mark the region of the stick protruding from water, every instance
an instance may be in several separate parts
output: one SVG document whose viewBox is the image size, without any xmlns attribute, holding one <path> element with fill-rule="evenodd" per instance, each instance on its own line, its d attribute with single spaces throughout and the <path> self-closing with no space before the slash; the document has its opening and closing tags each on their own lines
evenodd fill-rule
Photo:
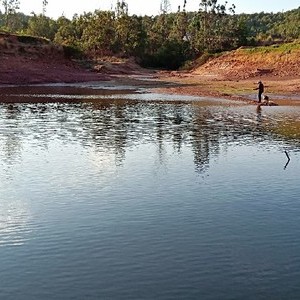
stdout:
<svg viewBox="0 0 300 300">
<path fill-rule="evenodd" d="M 290 161 L 290 158 L 288 152 L 286 150 L 284 151 L 286 155 L 288 160 L 284 168 L 285 169 L 286 169 Z"/>
</svg>

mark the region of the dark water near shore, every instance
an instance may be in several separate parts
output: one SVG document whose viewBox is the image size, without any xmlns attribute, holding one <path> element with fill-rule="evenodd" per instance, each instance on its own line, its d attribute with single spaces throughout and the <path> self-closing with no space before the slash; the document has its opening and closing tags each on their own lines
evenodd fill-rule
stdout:
<svg viewBox="0 0 300 300">
<path fill-rule="evenodd" d="M 255 106 L 217 100 L 142 93 L 98 93 L 92 90 L 88 93 L 53 93 L 42 91 L 33 95 L 25 91 L 2 97 L 29 102 L 40 99 L 39 103 L 0 104 L 0 299 L 279 299 L 298 299 L 300 295 L 300 188 L 299 184 L 300 164 L 300 107 L 265 107 L 258 112 Z M 288 162 L 285 150 L 290 158 Z"/>
</svg>

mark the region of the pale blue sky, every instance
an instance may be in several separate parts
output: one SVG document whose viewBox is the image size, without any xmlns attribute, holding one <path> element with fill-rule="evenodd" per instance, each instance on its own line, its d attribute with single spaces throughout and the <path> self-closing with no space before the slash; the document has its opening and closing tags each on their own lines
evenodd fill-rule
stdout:
<svg viewBox="0 0 300 300">
<path fill-rule="evenodd" d="M 62 14 L 69 18 L 70 18 L 76 13 L 81 14 L 85 11 L 87 12 L 92 11 L 92 13 L 95 9 L 108 10 L 115 7 L 117 0 L 88 0 L 84 1 L 76 0 L 48 0 L 47 15 L 54 18 L 61 16 Z M 251 13 L 264 11 L 265 12 L 276 12 L 285 11 L 297 8 L 300 6 L 300 0 L 228 0 L 228 4 L 234 3 L 236 6 L 236 13 L 246 12 L 247 13 Z M 161 0 L 127 0 L 130 14 L 145 15 L 156 15 L 159 11 Z M 21 11 L 27 14 L 33 11 L 38 14 L 42 12 L 42 0 L 20 0 L 21 4 Z M 187 0 L 187 10 L 198 10 L 200 0 Z M 169 0 L 171 5 L 172 11 L 176 11 L 178 6 L 183 4 L 183 0 Z M 226 0 L 219 0 L 219 3 L 224 3 Z"/>
</svg>

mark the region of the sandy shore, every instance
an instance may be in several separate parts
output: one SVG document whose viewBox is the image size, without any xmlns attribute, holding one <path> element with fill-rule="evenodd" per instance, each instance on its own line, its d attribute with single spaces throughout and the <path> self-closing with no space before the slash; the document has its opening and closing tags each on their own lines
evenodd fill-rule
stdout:
<svg viewBox="0 0 300 300">
<path fill-rule="evenodd" d="M 265 92 L 264 94 L 269 96 L 270 100 L 279 105 L 300 105 L 300 78 L 288 77 L 284 78 L 280 78 L 268 76 L 239 80 L 222 79 L 214 77 L 212 78 L 187 73 L 173 72 L 168 73 L 163 73 L 159 75 L 159 79 L 165 81 L 172 83 L 172 85 L 158 89 L 159 92 L 164 92 L 174 94 L 179 94 L 201 96 L 206 96 L 244 101 L 255 104 L 257 104 L 257 91 L 255 89 L 259 80 L 263 82 L 265 86 Z"/>
<path fill-rule="evenodd" d="M 257 81 L 262 80 L 265 85 L 265 94 L 268 95 L 271 101 L 279 105 L 300 105 L 300 78 L 294 78 L 290 77 L 282 78 L 270 77 L 266 76 L 257 78 L 235 80 L 206 76 L 201 76 L 186 72 L 157 72 L 145 70 L 144 72 L 140 70 L 132 74 L 100 74 L 79 69 L 69 65 L 63 65 L 59 66 L 58 64 L 46 65 L 42 69 L 40 66 L 33 63 L 30 68 L 24 69 L 16 67 L 0 71 L 0 96 L 1 94 L 1 86 L 9 84 L 20 84 L 24 85 L 31 84 L 54 83 L 62 82 L 67 83 L 78 82 L 101 81 L 109 81 L 113 80 L 117 85 L 129 85 L 138 88 L 148 88 L 152 91 L 163 93 L 182 95 L 204 96 L 244 101 L 250 104 L 257 104 L 257 91 L 253 90 L 257 87 Z"/>
</svg>

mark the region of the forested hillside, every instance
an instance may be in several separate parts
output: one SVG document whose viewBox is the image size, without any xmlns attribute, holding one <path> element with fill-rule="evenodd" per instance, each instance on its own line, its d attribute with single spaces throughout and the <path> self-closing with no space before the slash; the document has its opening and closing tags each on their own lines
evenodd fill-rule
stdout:
<svg viewBox="0 0 300 300">
<path fill-rule="evenodd" d="M 241 46 L 253 46 L 295 41 L 300 39 L 300 8 L 283 13 L 272 14 L 268 13 L 245 14 L 235 15 L 235 5 L 228 6 L 227 2 L 221 4 L 216 0 L 199 0 L 199 12 L 186 12 L 186 0 L 176 13 L 169 13 L 167 0 L 162 1 L 160 14 L 153 16 L 137 16 L 128 14 L 128 4 L 124 1 L 117 1 L 115 11 L 103 11 L 99 10 L 81 15 L 74 15 L 72 20 L 62 16 L 56 20 L 46 17 L 47 1 L 43 0 L 43 13 L 38 15 L 34 14 L 27 16 L 18 11 L 18 0 L 2 1 L 2 2 L 2 8 L 0 15 L 0 26 L 2 31 L 46 38 L 58 44 L 67 46 L 72 55 L 87 55 L 94 58 L 106 55 L 117 55 L 123 57 L 135 56 L 143 66 L 176 69 L 202 55 L 236 49 Z"/>
</svg>

